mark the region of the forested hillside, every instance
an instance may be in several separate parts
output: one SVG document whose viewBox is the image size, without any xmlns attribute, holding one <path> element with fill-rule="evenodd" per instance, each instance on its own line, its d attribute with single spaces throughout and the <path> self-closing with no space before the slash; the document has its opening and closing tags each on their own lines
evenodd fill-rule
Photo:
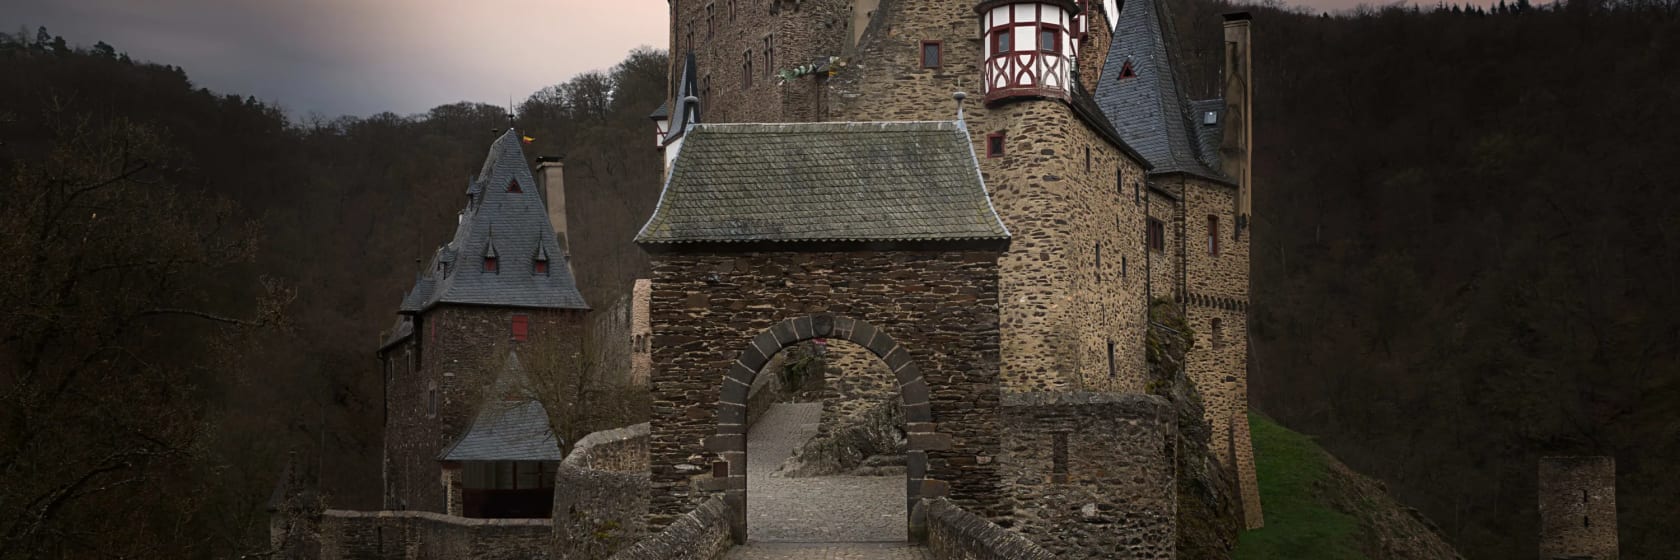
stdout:
<svg viewBox="0 0 1680 560">
<path fill-rule="evenodd" d="M 1257 78 L 1251 399 L 1256 409 L 1318 440 L 1351 468 L 1383 480 L 1400 501 L 1423 510 L 1469 558 L 1531 558 L 1536 548 L 1536 459 L 1549 454 L 1609 454 L 1618 459 L 1622 542 L 1627 558 L 1665 557 L 1680 467 L 1680 258 L 1680 157 L 1680 4 L 1579 2 L 1553 8 L 1385 9 L 1335 17 L 1253 6 Z M 409 116 L 387 114 L 298 124 L 267 103 L 198 88 L 183 69 L 133 61 L 104 43 L 83 50 L 45 33 L 0 40 L 0 213 L 0 461 L 0 556 L 232 557 L 266 547 L 263 503 L 289 450 L 343 508 L 377 505 L 380 388 L 372 354 L 417 266 L 447 235 L 494 131 L 507 127 L 504 107 L 464 102 Z M 628 240 L 655 203 L 659 165 L 645 114 L 664 97 L 665 53 L 637 50 L 611 71 L 582 75 L 533 95 L 518 107 L 520 128 L 538 139 L 527 155 L 565 154 L 576 268 L 591 303 L 612 301 L 647 264 Z M 1221 44 L 1216 15 L 1232 6 L 1212 0 L 1173 3 L 1193 95 L 1211 97 Z"/>
<path fill-rule="evenodd" d="M 1625 558 L 1670 557 L 1680 482 L 1680 327 L 1680 188 L 1680 3 L 1670 2 L 1574 2 L 1544 9 L 1501 3 L 1490 10 L 1389 8 L 1336 17 L 1265 7 L 1245 7 L 1254 14 L 1256 137 L 1251 403 L 1286 426 L 1312 435 L 1350 467 L 1385 481 L 1393 493 L 1438 523 L 1467 558 L 1531 558 L 1537 549 L 1536 462 L 1541 455 L 1612 454 L 1618 462 L 1621 539 Z M 1188 76 L 1209 97 L 1221 46 L 1216 14 L 1234 8 L 1205 0 L 1174 3 L 1184 59 L 1203 63 Z"/>
<path fill-rule="evenodd" d="M 135 61 L 104 42 L 83 50 L 40 29 L 39 35 L 0 36 L 0 161 L 0 288 L 0 479 L 0 557 L 104 554 L 131 557 L 234 557 L 267 547 L 265 503 L 289 450 L 340 507 L 376 508 L 382 392 L 373 353 L 418 265 L 453 229 L 469 175 L 477 171 L 495 131 L 507 128 L 506 108 L 476 103 L 445 104 L 419 116 L 386 115 L 293 123 L 279 109 L 246 97 L 218 94 L 193 85 L 185 69 Z M 537 139 L 527 155 L 566 155 L 573 251 L 584 294 L 591 303 L 615 300 L 647 264 L 629 240 L 657 198 L 658 155 L 651 147 L 646 116 L 664 97 L 665 54 L 639 49 L 610 71 L 587 73 L 534 94 L 517 108 L 519 128 Z"/>
</svg>

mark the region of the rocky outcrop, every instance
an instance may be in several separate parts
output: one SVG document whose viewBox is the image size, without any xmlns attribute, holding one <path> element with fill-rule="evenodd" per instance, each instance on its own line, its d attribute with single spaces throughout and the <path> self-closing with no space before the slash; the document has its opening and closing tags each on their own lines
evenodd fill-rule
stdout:
<svg viewBox="0 0 1680 560">
<path fill-rule="evenodd" d="M 1227 559 L 1235 547 L 1243 522 L 1240 498 L 1231 469 L 1220 463 L 1209 448 L 1212 434 L 1197 387 L 1185 374 L 1186 355 L 1195 337 L 1176 305 L 1163 299 L 1151 305 L 1151 324 L 1147 338 L 1149 374 L 1148 392 L 1168 399 L 1176 410 L 1178 425 L 1177 445 L 1178 539 L 1178 557 L 1185 559 Z"/>
</svg>

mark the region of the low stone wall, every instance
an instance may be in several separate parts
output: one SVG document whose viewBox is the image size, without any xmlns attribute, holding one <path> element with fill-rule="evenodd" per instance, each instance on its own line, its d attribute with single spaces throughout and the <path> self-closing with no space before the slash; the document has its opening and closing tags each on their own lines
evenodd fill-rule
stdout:
<svg viewBox="0 0 1680 560">
<path fill-rule="evenodd" d="M 622 428 L 593 432 L 579 439 L 563 463 L 577 468 L 619 472 L 646 472 L 648 468 L 649 448 L 649 423 L 643 423 Z"/>
<path fill-rule="evenodd" d="M 765 366 L 762 374 L 757 376 L 749 391 L 747 406 L 747 426 L 751 427 L 779 400 L 783 391 L 779 373 L 782 361 L 785 359 L 786 351 L 777 355 L 770 364 Z"/>
<path fill-rule="evenodd" d="M 1170 559 L 1175 557 L 1177 496 L 1174 477 L 1177 416 L 1166 399 L 1151 395 L 1098 393 L 1004 393 L 1002 421 L 1003 449 L 998 473 L 1014 508 L 997 521 L 1062 558 Z"/>
<path fill-rule="evenodd" d="M 552 522 L 546 519 L 468 519 L 429 512 L 411 511 L 360 512 L 341 510 L 326 510 L 320 521 L 320 556 L 323 560 L 344 559 L 398 560 L 456 558 L 510 559 L 556 558 Z"/>
<path fill-rule="evenodd" d="M 926 516 L 927 544 L 935 560 L 1053 560 L 1057 557 L 1021 535 L 1003 528 L 987 520 L 966 511 L 942 498 L 922 500 L 917 509 Z"/>
<path fill-rule="evenodd" d="M 648 424 L 644 423 L 623 428 L 595 432 L 580 438 L 558 469 L 555 478 L 555 531 L 557 548 L 567 559 L 591 559 L 604 558 L 644 537 L 649 485 L 648 462 Z"/>
<path fill-rule="evenodd" d="M 732 546 L 726 505 L 720 497 L 712 497 L 689 513 L 679 516 L 661 531 L 612 556 L 611 560 L 717 560 Z"/>
</svg>

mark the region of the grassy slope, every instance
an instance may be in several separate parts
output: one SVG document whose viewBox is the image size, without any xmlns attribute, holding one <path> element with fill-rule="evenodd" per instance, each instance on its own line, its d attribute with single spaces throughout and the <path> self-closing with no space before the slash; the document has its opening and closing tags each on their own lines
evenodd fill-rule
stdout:
<svg viewBox="0 0 1680 560">
<path fill-rule="evenodd" d="M 1359 552 L 1357 540 L 1360 531 L 1356 518 L 1335 510 L 1319 498 L 1316 487 L 1329 473 L 1328 457 L 1309 437 L 1289 430 L 1259 415 L 1250 415 L 1250 422 L 1262 500 L 1265 509 L 1266 527 L 1242 533 L 1233 557 L 1239 560 L 1277 559 L 1334 560 L 1366 558 Z"/>
<path fill-rule="evenodd" d="M 1355 472 L 1317 446 L 1311 437 L 1288 430 L 1264 417 L 1251 414 L 1250 420 L 1266 524 L 1262 529 L 1241 533 L 1233 558 L 1241 560 L 1334 560 L 1357 559 L 1388 560 L 1436 560 L 1461 558 L 1430 521 L 1415 510 L 1394 500 L 1380 483 Z"/>
</svg>

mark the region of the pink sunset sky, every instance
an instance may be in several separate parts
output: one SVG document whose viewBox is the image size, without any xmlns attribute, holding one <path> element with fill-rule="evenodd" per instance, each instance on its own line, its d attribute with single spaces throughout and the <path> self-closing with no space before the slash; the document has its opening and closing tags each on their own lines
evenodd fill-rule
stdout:
<svg viewBox="0 0 1680 560">
<path fill-rule="evenodd" d="M 584 71 L 609 68 L 637 46 L 667 47 L 666 0 L 0 0 L 0 23 L 7 32 L 25 29 L 31 38 L 38 25 L 83 47 L 103 40 L 135 58 L 184 67 L 196 84 L 224 93 L 248 95 L 283 106 L 295 119 L 309 116 L 365 115 L 385 111 L 411 115 L 438 105 L 465 100 L 504 104 Z M 1313 0 L 1305 4 L 1324 11 L 1354 7 L 1359 0 Z"/>
</svg>

